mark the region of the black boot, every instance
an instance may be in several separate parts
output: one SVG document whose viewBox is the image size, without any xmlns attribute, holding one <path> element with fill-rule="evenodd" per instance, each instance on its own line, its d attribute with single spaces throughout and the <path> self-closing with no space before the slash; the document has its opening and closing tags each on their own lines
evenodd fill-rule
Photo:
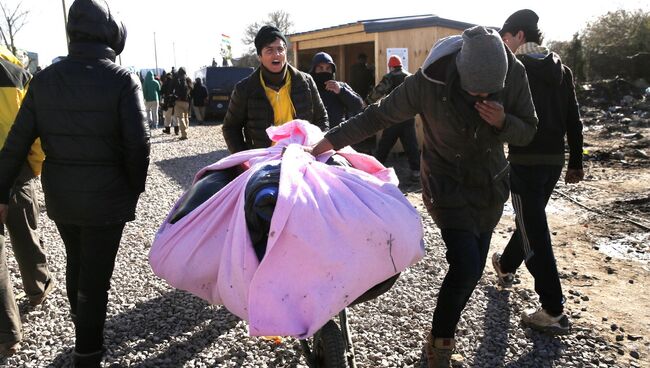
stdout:
<svg viewBox="0 0 650 368">
<path fill-rule="evenodd" d="M 73 365 L 74 368 L 101 368 L 101 364 L 102 358 L 104 354 L 104 349 L 93 353 L 85 354 L 80 354 L 74 350 L 72 355 Z"/>
<path fill-rule="evenodd" d="M 163 133 L 168 134 L 170 134 L 170 127 L 164 127 L 163 129 Z"/>
<path fill-rule="evenodd" d="M 178 126 L 174 126 L 174 131 L 175 135 L 179 135 L 179 128 Z"/>
</svg>

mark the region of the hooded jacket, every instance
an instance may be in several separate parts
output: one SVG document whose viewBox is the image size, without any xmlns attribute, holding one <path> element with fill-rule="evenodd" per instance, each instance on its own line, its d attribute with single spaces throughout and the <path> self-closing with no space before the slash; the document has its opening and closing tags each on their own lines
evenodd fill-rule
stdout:
<svg viewBox="0 0 650 368">
<path fill-rule="evenodd" d="M 459 88 L 459 79 L 455 61 L 463 42 L 461 36 L 450 36 L 435 44 L 423 65 L 414 75 L 409 76 L 385 98 L 370 106 L 363 112 L 328 132 L 326 137 L 335 149 L 357 142 L 381 130 L 420 114 L 424 130 L 421 171 L 422 175 L 423 200 L 438 227 L 470 231 L 476 234 L 493 230 L 501 217 L 503 206 L 509 195 L 508 165 L 503 148 L 503 142 L 526 145 L 535 135 L 537 121 L 524 66 L 509 52 L 505 87 L 500 96 L 506 113 L 504 127 L 499 131 L 482 120 L 471 115 L 472 107 L 468 106 L 467 111 L 460 111 L 456 105 Z"/>
<path fill-rule="evenodd" d="M 319 94 L 327 112 L 330 128 L 337 126 L 342 122 L 362 111 L 363 107 L 363 99 L 347 84 L 343 82 L 338 82 L 340 89 L 338 94 L 326 89 L 324 83 L 319 83 L 315 71 L 315 67 L 321 63 L 327 63 L 331 65 L 333 72 L 331 81 L 335 79 L 336 65 L 330 55 L 323 53 L 318 53 L 313 57 L 310 73 L 316 82 Z"/>
<path fill-rule="evenodd" d="M 19 109 L 27 90 L 31 76 L 22 66 L 21 62 L 6 48 L 0 45 L 0 149 L 4 144 L 7 136 L 14 122 Z M 44 154 L 41 147 L 40 140 L 36 139 L 32 145 L 27 157 L 28 162 L 35 176 L 40 175 L 44 158 Z"/>
<path fill-rule="evenodd" d="M 193 105 L 199 107 L 205 106 L 206 99 L 208 98 L 208 91 L 206 87 L 202 83 L 201 79 L 198 79 L 194 85 L 190 94 L 192 101 Z"/>
<path fill-rule="evenodd" d="M 145 78 L 143 89 L 144 98 L 146 102 L 159 101 L 160 99 L 161 86 L 159 82 L 154 79 L 153 71 L 148 71 Z"/>
<path fill-rule="evenodd" d="M 6 203 L 10 187 L 34 139 L 40 136 L 46 156 L 43 166 L 42 181 L 48 216 L 58 223 L 86 226 L 105 225 L 133 220 L 139 194 L 144 191 L 149 159 L 149 134 L 146 122 L 141 86 L 137 77 L 114 63 L 116 55 L 122 51 L 126 34 L 121 24 L 114 20 L 104 1 L 76 0 L 70 9 L 67 31 L 70 37 L 69 54 L 67 58 L 45 69 L 33 78 L 14 125 L 0 154 L 0 203 Z"/>
<path fill-rule="evenodd" d="M 265 130 L 274 125 L 274 112 L 261 83 L 260 75 L 262 66 L 259 66 L 251 75 L 237 83 L 232 93 L 231 98 L 223 124 L 223 135 L 230 152 L 234 153 L 253 148 L 266 148 L 271 146 L 271 142 Z M 311 76 L 298 70 L 287 64 L 287 72 L 291 77 L 291 100 L 295 109 L 295 119 L 305 120 L 318 127 L 323 131 L 327 131 L 329 127 L 328 116 L 315 84 Z"/>
<path fill-rule="evenodd" d="M 565 134 L 568 138 L 569 152 L 569 162 L 568 167 L 572 169 L 582 169 L 582 153 L 583 147 L 582 124 L 571 70 L 561 62 L 560 57 L 552 52 L 546 55 L 540 54 L 533 54 L 517 55 L 518 59 L 524 64 L 530 85 L 532 97 L 539 120 L 537 132 L 532 142 L 525 146 L 509 145 L 509 161 L 514 164 L 531 165 L 564 165 Z"/>
</svg>

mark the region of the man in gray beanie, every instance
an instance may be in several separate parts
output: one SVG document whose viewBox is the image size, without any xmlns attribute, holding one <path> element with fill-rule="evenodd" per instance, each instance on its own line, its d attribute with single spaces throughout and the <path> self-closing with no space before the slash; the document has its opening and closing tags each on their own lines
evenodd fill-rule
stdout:
<svg viewBox="0 0 650 368">
<path fill-rule="evenodd" d="M 501 217 L 503 206 L 509 195 L 508 167 L 503 148 L 503 142 L 519 145 L 526 145 L 536 133 L 537 120 L 524 67 L 504 46 L 497 32 L 480 26 L 465 30 L 462 34 L 441 39 L 433 47 L 421 68 L 387 96 L 361 113 L 329 131 L 311 150 L 315 156 L 332 149 L 339 149 L 364 139 L 380 130 L 420 114 L 424 125 L 423 149 L 421 159 L 421 175 L 423 199 L 428 211 L 440 229 L 447 251 L 446 256 L 449 268 L 439 292 L 431 329 L 425 344 L 424 367 L 449 367 L 452 361 L 463 358 L 452 354 L 455 344 L 454 335 L 461 313 L 481 276 L 485 265 L 493 230 Z"/>
</svg>

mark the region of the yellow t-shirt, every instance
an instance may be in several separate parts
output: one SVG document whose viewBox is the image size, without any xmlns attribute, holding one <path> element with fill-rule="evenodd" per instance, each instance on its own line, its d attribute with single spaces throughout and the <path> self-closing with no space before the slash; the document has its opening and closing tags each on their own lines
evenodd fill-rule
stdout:
<svg viewBox="0 0 650 368">
<path fill-rule="evenodd" d="M 279 126 L 295 119 L 296 112 L 292 102 L 290 94 L 291 88 L 291 76 L 289 72 L 287 72 L 287 76 L 285 84 L 281 87 L 279 91 L 275 91 L 274 89 L 267 87 L 260 72 L 260 76 L 261 83 L 265 91 L 267 97 L 273 109 L 274 115 L 274 125 Z"/>
</svg>

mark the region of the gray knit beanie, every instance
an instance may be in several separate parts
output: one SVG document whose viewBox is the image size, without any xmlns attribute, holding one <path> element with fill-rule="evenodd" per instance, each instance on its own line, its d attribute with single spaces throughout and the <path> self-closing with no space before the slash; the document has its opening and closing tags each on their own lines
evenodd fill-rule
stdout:
<svg viewBox="0 0 650 368">
<path fill-rule="evenodd" d="M 480 26 L 475 26 L 464 31 L 462 35 L 463 41 L 461 49 L 457 55 L 456 60 L 457 67 L 460 77 L 461 88 L 467 91 L 477 93 L 493 93 L 504 89 L 508 63 L 505 48 L 502 40 L 496 31 Z"/>
</svg>

